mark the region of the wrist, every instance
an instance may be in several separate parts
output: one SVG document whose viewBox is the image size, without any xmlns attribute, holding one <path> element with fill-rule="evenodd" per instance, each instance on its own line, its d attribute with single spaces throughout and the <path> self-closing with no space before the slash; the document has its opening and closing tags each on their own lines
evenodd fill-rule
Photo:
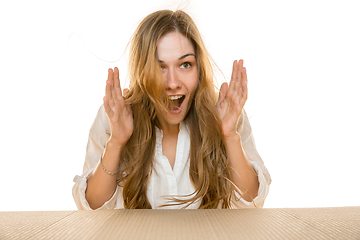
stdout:
<svg viewBox="0 0 360 240">
<path fill-rule="evenodd" d="M 110 149 L 108 148 L 115 150 L 119 150 L 119 152 L 124 144 L 119 144 L 118 141 L 110 137 L 110 138 L 106 143 L 106 149 Z"/>
<path fill-rule="evenodd" d="M 225 142 L 234 141 L 240 141 L 240 135 L 236 130 L 235 132 L 230 134 L 224 135 L 224 140 Z"/>
<path fill-rule="evenodd" d="M 106 173 L 110 175 L 115 176 L 119 171 L 120 160 L 121 146 L 114 141 L 110 139 L 109 139 L 105 145 L 105 149 L 100 160 L 100 164 L 102 168 Z"/>
</svg>

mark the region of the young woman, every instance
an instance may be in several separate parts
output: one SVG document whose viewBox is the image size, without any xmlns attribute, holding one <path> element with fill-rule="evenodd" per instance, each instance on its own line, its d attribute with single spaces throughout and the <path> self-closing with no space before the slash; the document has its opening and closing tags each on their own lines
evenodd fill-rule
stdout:
<svg viewBox="0 0 360 240">
<path fill-rule="evenodd" d="M 74 178 L 73 196 L 79 209 L 150 208 L 221 208 L 262 207 L 268 192 L 271 179 L 269 174 L 256 150 L 249 122 L 243 107 L 247 99 L 247 76 L 242 60 L 233 62 L 233 70 L 230 83 L 223 83 L 219 93 L 215 93 L 212 66 L 199 32 L 192 19 L 182 11 L 163 10 L 148 15 L 139 25 L 132 38 L 129 63 L 130 81 L 129 89 L 121 90 L 118 69 L 109 69 L 104 102 L 91 128 L 88 144 L 83 174 Z"/>
</svg>

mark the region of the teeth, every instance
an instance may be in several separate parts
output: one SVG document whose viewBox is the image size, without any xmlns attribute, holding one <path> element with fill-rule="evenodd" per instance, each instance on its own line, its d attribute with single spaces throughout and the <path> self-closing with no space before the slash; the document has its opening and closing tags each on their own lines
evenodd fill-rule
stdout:
<svg viewBox="0 0 360 240">
<path fill-rule="evenodd" d="M 178 95 L 174 96 L 169 96 L 170 100 L 175 100 L 179 99 L 184 95 Z"/>
</svg>

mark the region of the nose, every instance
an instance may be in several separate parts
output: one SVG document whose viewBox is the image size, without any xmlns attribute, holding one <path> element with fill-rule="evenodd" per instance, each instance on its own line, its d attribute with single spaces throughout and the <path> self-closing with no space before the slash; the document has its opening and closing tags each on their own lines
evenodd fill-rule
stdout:
<svg viewBox="0 0 360 240">
<path fill-rule="evenodd" d="M 180 79 L 179 81 L 178 74 L 177 75 L 176 70 L 172 68 L 168 68 L 167 71 L 166 77 L 165 88 L 169 90 L 173 90 L 179 88 L 180 88 L 181 84 Z"/>
</svg>

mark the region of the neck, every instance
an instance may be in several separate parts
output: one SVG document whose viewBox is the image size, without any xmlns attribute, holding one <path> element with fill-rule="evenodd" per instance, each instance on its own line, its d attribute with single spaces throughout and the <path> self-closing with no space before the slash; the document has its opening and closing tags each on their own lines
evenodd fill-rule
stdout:
<svg viewBox="0 0 360 240">
<path fill-rule="evenodd" d="M 178 124 L 169 124 L 168 122 L 157 119 L 157 121 L 156 125 L 162 130 L 163 134 L 168 135 L 177 135 L 179 133 L 180 123 Z"/>
<path fill-rule="evenodd" d="M 173 125 L 167 124 L 165 125 L 161 125 L 160 127 L 163 132 L 164 135 L 177 135 L 179 132 L 179 128 L 180 124 L 175 124 Z"/>
</svg>

